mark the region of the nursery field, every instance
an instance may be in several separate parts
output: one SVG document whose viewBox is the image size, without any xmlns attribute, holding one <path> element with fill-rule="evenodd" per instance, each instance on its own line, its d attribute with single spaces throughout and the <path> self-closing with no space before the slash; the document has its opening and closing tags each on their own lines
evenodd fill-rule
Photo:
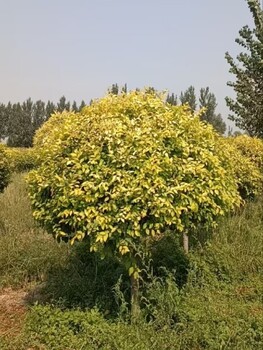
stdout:
<svg viewBox="0 0 263 350">
<path fill-rule="evenodd" d="M 23 173 L 12 176 L 12 181 L 0 197 L 0 350 L 36 349 L 53 350 L 104 349 L 231 349 L 246 350 L 263 348 L 263 200 L 259 198 L 248 204 L 236 214 L 221 220 L 218 228 L 213 233 L 203 232 L 205 244 L 198 239 L 193 240 L 191 252 L 186 256 L 183 252 L 179 243 L 174 236 L 170 235 L 155 247 L 155 268 L 149 269 L 145 273 L 142 288 L 141 312 L 136 321 L 131 322 L 129 310 L 129 280 L 125 270 L 113 257 L 102 260 L 94 253 L 90 254 L 82 242 L 71 247 L 64 243 L 57 244 L 54 239 L 34 223 Z"/>
<path fill-rule="evenodd" d="M 227 128 L 222 114 L 216 112 L 217 102 L 209 87 L 202 87 L 198 96 L 193 85 L 180 94 L 157 90 L 152 86 L 130 90 L 115 83 L 102 98 L 92 98 L 90 102 L 72 103 L 62 96 L 57 104 L 29 98 L 21 103 L 28 87 L 38 96 L 42 88 L 43 98 L 57 94 L 55 83 L 39 84 L 43 79 L 36 74 L 23 89 L 21 82 L 13 84 L 18 90 L 10 91 L 10 102 L 0 104 L 0 350 L 259 350 L 263 349 L 263 99 L 262 91 L 263 33 L 263 4 L 258 0 L 246 0 L 254 23 L 253 29 L 246 25 L 240 29 L 236 43 L 246 50 L 234 57 L 227 51 L 224 56 L 235 79 L 226 83 L 235 91 L 233 96 L 224 98 L 230 113 L 228 117 L 238 129 Z M 192 41 L 177 42 L 175 55 L 186 59 L 182 67 L 165 56 L 172 47 L 169 40 L 161 41 L 169 50 L 161 50 L 165 58 L 165 65 L 155 58 L 158 67 L 165 67 L 170 60 L 175 67 L 185 68 L 184 80 L 188 73 L 195 82 L 196 52 L 189 54 L 182 47 Z M 207 64 L 201 59 L 204 74 L 198 69 L 198 77 L 206 77 L 209 70 L 209 82 L 222 93 L 218 74 L 214 79 L 210 73 L 214 56 Z M 71 80 L 66 91 L 76 94 L 89 93 L 87 82 L 82 84 L 78 79 Z M 200 52 L 207 56 L 210 44 L 223 44 L 216 35 L 222 32 L 221 27 L 204 44 Z M 99 74 L 109 77 L 100 67 L 96 74 L 95 92 L 100 82 Z M 157 45 L 149 45 L 149 34 L 142 47 L 154 49 Z M 161 87 L 160 81 L 155 73 L 149 78 Z M 83 31 L 84 21 L 80 26 L 66 26 Z M 26 56 L 36 59 L 41 56 L 26 52 Z M 206 12 L 193 10 L 187 17 Z M 107 41 L 107 54 L 97 56 L 111 58 Z M 187 62 L 195 58 L 190 72 Z M 131 73 L 131 66 L 125 58 L 125 66 Z M 223 12 L 229 16 L 231 9 L 229 5 Z M 155 25 L 145 25 L 152 33 Z M 120 35 L 105 36 L 118 40 Z M 140 39 L 143 34 L 139 19 Z M 138 39 L 125 42 L 138 44 Z M 74 80 L 79 87 L 74 91 Z M 44 61 L 51 67 L 49 58 Z M 215 62 L 218 71 L 223 72 Z M 71 69 L 75 64 L 70 60 Z"/>
<path fill-rule="evenodd" d="M 145 90 L 116 95 L 109 94 L 78 112 L 66 111 L 52 115 L 35 134 L 33 148 L 11 148 L 0 144 L 0 350 L 7 350 L 97 350 L 161 349 L 174 350 L 225 349 L 248 350 L 263 349 L 263 140 L 246 135 L 223 137 L 186 106 L 173 106 L 165 103 L 159 93 Z"/>
</svg>

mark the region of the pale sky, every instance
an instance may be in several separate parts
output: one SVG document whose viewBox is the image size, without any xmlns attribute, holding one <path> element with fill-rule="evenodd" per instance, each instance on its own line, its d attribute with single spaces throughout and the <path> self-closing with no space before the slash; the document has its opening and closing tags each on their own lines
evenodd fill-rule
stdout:
<svg viewBox="0 0 263 350">
<path fill-rule="evenodd" d="M 252 26 L 252 16 L 247 6 L 246 0 L 72 0 L 0 0 L 0 103 L 24 101 L 30 96 L 34 101 L 40 99 L 44 101 L 51 100 L 55 102 L 64 94 L 68 100 L 80 102 L 83 98 L 87 103 L 91 99 L 103 96 L 111 84 L 116 83 L 120 85 L 127 83 L 129 89 L 142 88 L 146 86 L 152 86 L 160 90 L 166 89 L 177 94 L 192 85 L 197 89 L 208 86 L 216 96 L 218 104 L 217 112 L 221 114 L 226 122 L 228 113 L 224 98 L 228 95 L 234 96 L 231 88 L 226 86 L 226 82 L 235 78 L 228 73 L 229 67 L 224 57 L 226 51 L 235 56 L 242 50 L 234 41 L 243 25 Z"/>
</svg>

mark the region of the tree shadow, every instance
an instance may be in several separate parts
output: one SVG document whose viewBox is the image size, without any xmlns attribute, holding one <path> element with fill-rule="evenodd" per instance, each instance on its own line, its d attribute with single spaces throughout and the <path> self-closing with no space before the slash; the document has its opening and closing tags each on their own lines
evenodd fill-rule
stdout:
<svg viewBox="0 0 263 350">
<path fill-rule="evenodd" d="M 188 257 L 183 250 L 181 240 L 179 236 L 168 235 L 155 242 L 152 247 L 152 260 L 153 272 L 154 276 L 163 277 L 167 276 L 167 273 L 171 273 L 173 275 L 178 287 L 181 288 L 184 286 L 187 281 L 189 266 L 190 266 Z"/>
<path fill-rule="evenodd" d="M 117 304 L 114 291 L 114 287 L 122 275 L 122 291 L 126 296 L 129 292 L 129 280 L 126 272 L 123 266 L 115 258 L 106 258 L 102 260 L 96 253 L 90 253 L 85 243 L 80 243 L 73 247 L 65 263 L 56 268 L 52 268 L 48 271 L 44 282 L 27 295 L 27 301 L 30 305 L 36 302 L 41 303 L 52 303 L 58 305 L 63 308 L 75 308 L 88 309 L 96 307 L 105 314 L 114 315 L 117 311 Z"/>
<path fill-rule="evenodd" d="M 42 304 L 51 303 L 65 309 L 73 308 L 88 309 L 96 307 L 107 317 L 114 318 L 120 314 L 120 310 L 124 305 L 129 308 L 130 298 L 130 279 L 124 266 L 115 258 L 106 258 L 102 260 L 97 253 L 90 253 L 86 243 L 82 242 L 77 244 L 71 250 L 66 261 L 49 270 L 46 275 L 44 282 L 27 294 L 26 302 L 31 305 L 36 302 Z M 168 272 L 174 274 L 175 280 L 179 288 L 183 287 L 187 280 L 189 264 L 188 258 L 184 253 L 177 239 L 169 236 L 167 236 L 154 243 L 151 248 L 152 252 L 151 267 L 154 275 L 162 278 L 166 278 Z M 147 278 L 143 288 L 147 288 Z"/>
</svg>

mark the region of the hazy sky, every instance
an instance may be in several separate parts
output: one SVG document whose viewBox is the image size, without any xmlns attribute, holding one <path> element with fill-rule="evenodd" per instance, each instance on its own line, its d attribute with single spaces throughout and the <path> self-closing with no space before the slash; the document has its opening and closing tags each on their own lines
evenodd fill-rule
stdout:
<svg viewBox="0 0 263 350">
<path fill-rule="evenodd" d="M 145 86 L 153 86 L 160 90 L 167 89 L 178 94 L 192 84 L 198 90 L 209 85 L 211 91 L 215 93 L 218 104 L 217 111 L 221 113 L 226 121 L 228 112 L 224 99 L 226 95 L 233 95 L 232 90 L 225 83 L 233 78 L 228 72 L 229 68 L 223 56 L 227 50 L 235 56 L 241 49 L 234 41 L 240 28 L 247 24 L 252 26 L 252 17 L 245 0 L 73 0 L 0 0 L 0 103 L 23 101 L 28 98 L 57 101 L 63 94 L 71 101 L 88 100 L 103 96 L 109 86 L 116 82 L 120 85 L 127 83 L 128 89 L 141 88 Z"/>
</svg>

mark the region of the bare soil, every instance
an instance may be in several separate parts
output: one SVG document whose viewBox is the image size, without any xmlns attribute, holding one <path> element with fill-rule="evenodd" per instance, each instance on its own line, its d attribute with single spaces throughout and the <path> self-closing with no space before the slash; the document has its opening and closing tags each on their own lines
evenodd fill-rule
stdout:
<svg viewBox="0 0 263 350">
<path fill-rule="evenodd" d="M 26 313 L 27 309 L 26 304 L 26 297 L 27 293 L 24 289 L 16 290 L 12 290 L 11 288 L 8 288 L 0 290 L 0 336 L 10 336 L 10 335 L 14 336 L 18 334 L 21 330 Z"/>
</svg>

